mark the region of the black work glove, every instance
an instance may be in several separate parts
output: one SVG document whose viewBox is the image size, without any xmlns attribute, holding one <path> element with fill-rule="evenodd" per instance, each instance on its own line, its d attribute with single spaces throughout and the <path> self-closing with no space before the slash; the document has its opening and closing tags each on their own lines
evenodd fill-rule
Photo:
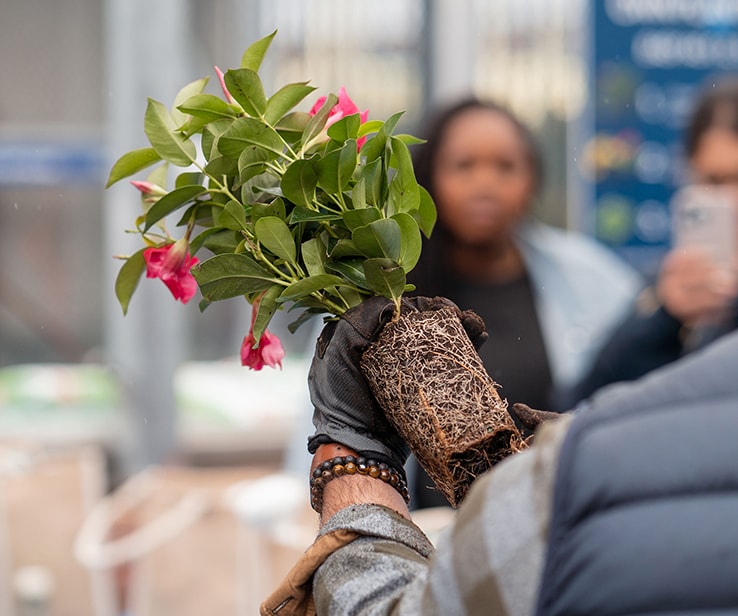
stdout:
<svg viewBox="0 0 738 616">
<path fill-rule="evenodd" d="M 533 432 L 543 423 L 561 418 L 562 414 L 557 412 L 537 410 L 530 407 L 522 403 L 514 403 L 509 409 L 510 414 L 515 418 L 517 418 L 526 429 Z"/>
<path fill-rule="evenodd" d="M 394 304 L 387 298 L 375 296 L 348 311 L 338 319 L 327 323 L 318 339 L 308 378 L 309 392 L 314 407 L 313 422 L 317 431 L 308 439 L 308 450 L 314 454 L 319 445 L 326 443 L 339 443 L 352 449 L 364 457 L 377 459 L 402 470 L 409 452 L 407 445 L 385 418 L 360 370 L 360 362 L 362 354 L 393 316 Z M 417 310 L 422 311 L 449 308 L 456 311 L 476 349 L 488 338 L 482 319 L 471 311 L 461 312 L 453 302 L 444 298 L 411 297 L 402 299 L 402 312 Z"/>
</svg>

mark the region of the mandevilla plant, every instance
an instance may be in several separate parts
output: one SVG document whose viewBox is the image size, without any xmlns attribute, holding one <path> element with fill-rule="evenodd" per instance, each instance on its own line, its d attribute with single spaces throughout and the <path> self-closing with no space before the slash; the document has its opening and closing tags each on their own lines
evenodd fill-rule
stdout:
<svg viewBox="0 0 738 616">
<path fill-rule="evenodd" d="M 317 100 L 309 112 L 294 109 L 316 90 L 306 82 L 290 83 L 267 97 L 258 72 L 276 31 L 251 45 L 242 56 L 240 68 L 223 73 L 216 67 L 225 98 L 205 93 L 207 77 L 186 85 L 176 97 L 172 109 L 149 98 L 143 128 L 151 146 L 126 153 L 112 166 L 107 186 L 159 163 L 144 181 L 132 182 L 141 193 L 144 213 L 135 220 L 135 232 L 141 235 L 145 247 L 125 259 L 116 281 L 116 293 L 125 314 L 142 274 L 162 279 L 177 300 L 190 301 L 199 286 L 201 311 L 214 302 L 242 295 L 254 308 L 246 355 L 258 346 L 276 309 L 303 310 L 288 327 L 292 332 L 314 314 L 326 313 L 337 316 L 371 296 L 382 295 L 399 304 L 402 293 L 412 289 L 405 276 L 417 263 L 421 250 L 421 233 L 429 237 L 437 214 L 429 194 L 416 182 L 408 146 L 420 141 L 409 135 L 393 134 L 402 111 L 383 121 L 367 120 L 367 112 L 360 113 L 344 89 Z M 168 233 L 164 220 L 176 212 L 182 233 L 176 238 Z M 166 186 L 170 166 L 182 168 L 171 189 Z M 205 249 L 211 253 L 201 261 L 195 256 Z"/>
</svg>

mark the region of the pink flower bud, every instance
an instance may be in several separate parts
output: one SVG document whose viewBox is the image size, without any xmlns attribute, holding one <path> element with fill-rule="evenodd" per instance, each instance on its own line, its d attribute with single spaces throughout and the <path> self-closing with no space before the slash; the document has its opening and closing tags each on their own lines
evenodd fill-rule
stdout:
<svg viewBox="0 0 738 616">
<path fill-rule="evenodd" d="M 151 182 L 147 181 L 131 181 L 131 184 L 136 188 L 144 195 L 163 196 L 167 194 L 167 191 L 161 187 Z"/>
<path fill-rule="evenodd" d="M 226 86 L 224 78 L 224 74 L 222 70 L 218 66 L 214 66 L 215 71 L 217 75 L 223 92 L 227 102 L 233 104 L 235 101 Z"/>
</svg>

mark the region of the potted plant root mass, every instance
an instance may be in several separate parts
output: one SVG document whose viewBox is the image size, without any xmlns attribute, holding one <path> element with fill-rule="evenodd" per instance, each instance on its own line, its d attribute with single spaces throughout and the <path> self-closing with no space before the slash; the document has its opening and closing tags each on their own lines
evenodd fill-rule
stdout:
<svg viewBox="0 0 738 616">
<path fill-rule="evenodd" d="M 502 459 L 526 446 L 518 429 L 509 415 L 506 402 L 499 396 L 496 384 L 488 374 L 462 322 L 476 317 L 481 332 L 481 319 L 468 311 L 462 314 L 438 297 L 436 310 L 407 311 L 384 327 L 376 341 L 363 353 L 362 371 L 387 418 L 408 444 L 422 466 L 452 506 L 456 506 L 463 498 L 474 479 Z"/>
</svg>

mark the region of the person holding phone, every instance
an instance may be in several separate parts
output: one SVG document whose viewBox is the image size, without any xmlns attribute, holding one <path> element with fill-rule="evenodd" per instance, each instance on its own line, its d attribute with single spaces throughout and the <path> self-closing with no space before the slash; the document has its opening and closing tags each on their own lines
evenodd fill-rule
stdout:
<svg viewBox="0 0 738 616">
<path fill-rule="evenodd" d="M 684 144 L 691 184 L 674 197 L 674 244 L 663 260 L 657 280 L 641 294 L 634 311 L 616 330 L 599 355 L 591 371 L 568 395 L 566 403 L 573 404 L 612 382 L 636 379 L 645 374 L 713 341 L 738 327 L 738 79 L 733 78 L 710 86 L 697 101 L 686 129 Z"/>
</svg>

